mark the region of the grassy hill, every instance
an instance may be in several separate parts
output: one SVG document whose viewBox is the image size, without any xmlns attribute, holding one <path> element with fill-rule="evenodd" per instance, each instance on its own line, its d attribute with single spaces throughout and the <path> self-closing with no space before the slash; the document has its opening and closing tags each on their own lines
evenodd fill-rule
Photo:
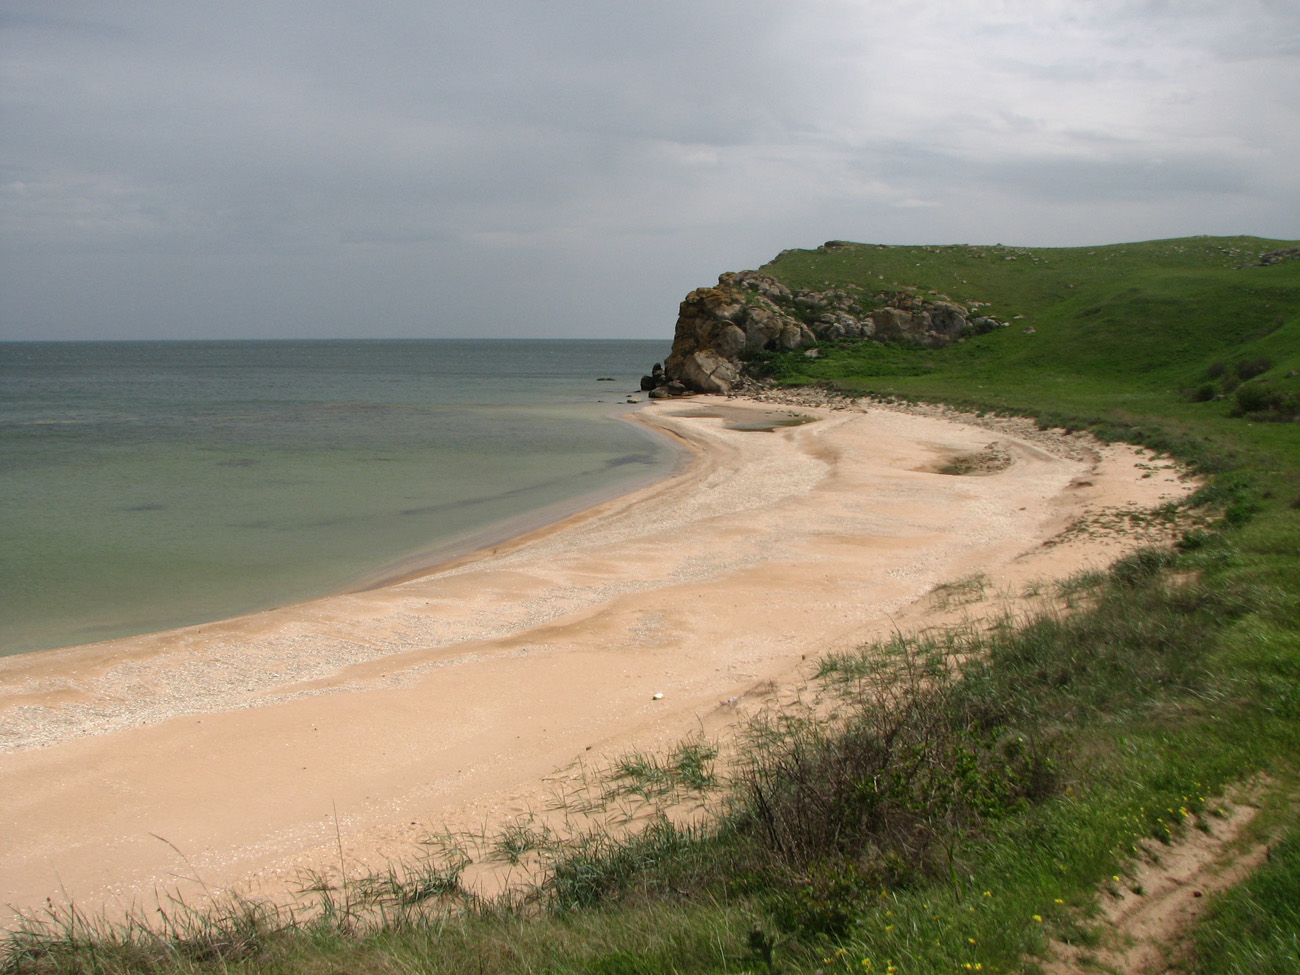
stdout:
<svg viewBox="0 0 1300 975">
<path fill-rule="evenodd" d="M 1263 253 L 1296 246 L 1295 242 L 1238 237 L 1182 239 L 1086 248 L 948 247 L 877 247 L 855 244 L 824 251 L 787 251 L 762 269 L 796 287 L 855 285 L 867 291 L 896 287 L 987 304 L 986 313 L 1014 322 L 1015 327 L 963 347 L 949 357 L 960 369 L 945 371 L 945 391 L 989 390 L 979 396 L 1011 396 L 1021 389 L 1037 391 L 1044 379 L 1099 380 L 1115 393 L 1121 384 L 1153 395 L 1171 394 L 1195 382 L 1215 359 L 1275 354 L 1281 372 L 1300 367 L 1296 350 L 1300 293 L 1300 264 L 1295 259 L 1259 268 L 1255 263 Z M 1107 393 L 1103 384 L 1090 392 Z"/>
<path fill-rule="evenodd" d="M 684 829 L 652 815 L 640 836 L 500 837 L 499 850 L 541 855 L 548 871 L 530 899 L 482 903 L 462 895 L 454 862 L 432 860 L 330 895 L 319 918 L 293 918 L 246 903 L 203 918 L 177 911 L 162 934 L 63 921 L 0 947 L 0 971 L 665 973 L 1038 971 L 1050 939 L 1090 952 L 1099 946 L 1094 907 L 1136 883 L 1132 866 L 1197 828 L 1212 832 L 1244 783 L 1262 808 L 1248 839 L 1272 843 L 1272 858 L 1251 881 L 1212 905 L 1188 949 L 1187 972 L 1294 972 L 1300 964 L 1300 481 L 1300 425 L 1289 420 L 1300 394 L 1300 259 L 1259 266 L 1260 254 L 1296 247 L 1296 241 L 1200 238 L 1082 248 L 833 246 L 784 253 L 762 270 L 795 287 L 947 295 L 1010 324 L 943 349 L 901 348 L 862 341 L 767 357 L 766 367 L 784 383 L 824 383 L 875 396 L 925 399 L 1016 413 L 1164 448 L 1200 469 L 1208 480 L 1192 501 L 1201 520 L 1174 551 L 1146 551 L 1059 587 L 1072 611 L 925 639 L 905 638 L 821 663 L 821 684 L 842 701 L 842 719 L 829 725 L 799 711 L 772 717 L 729 782 L 723 782 L 704 743 L 622 763 L 609 788 L 651 803 L 705 802 L 718 812 L 711 826 Z"/>
<path fill-rule="evenodd" d="M 1237 442 L 1246 447 L 1288 453 L 1297 447 L 1294 427 L 1260 428 L 1228 420 L 1239 407 L 1237 365 L 1267 363 L 1267 368 L 1249 380 L 1253 389 L 1268 390 L 1288 417 L 1300 408 L 1300 259 L 1258 266 L 1262 254 L 1297 247 L 1297 242 L 1245 237 L 1201 237 L 1083 248 L 1027 248 L 1002 246 L 886 247 L 852 244 L 823 249 L 786 251 L 761 270 L 799 288 L 856 287 L 867 293 L 899 289 L 984 304 L 979 310 L 1011 325 L 944 350 L 904 349 L 853 342 L 825 349 L 823 359 L 783 356 L 779 367 L 786 381 L 831 383 L 859 391 L 931 398 L 964 405 L 1109 422 L 1118 426 L 1155 423 L 1172 436 L 1184 428 L 1194 436 L 1215 439 L 1218 450 Z M 1278 410 L 1263 410 L 1256 419 L 1277 419 Z"/>
</svg>

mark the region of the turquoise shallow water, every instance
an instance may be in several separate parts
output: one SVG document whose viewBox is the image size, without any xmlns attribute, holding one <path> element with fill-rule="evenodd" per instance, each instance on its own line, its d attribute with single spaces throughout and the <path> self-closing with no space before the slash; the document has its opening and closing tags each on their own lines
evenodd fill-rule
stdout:
<svg viewBox="0 0 1300 975">
<path fill-rule="evenodd" d="M 582 498 L 634 487 L 671 471 L 679 457 L 671 445 L 611 415 L 664 348 L 662 343 L 629 341 L 482 341 L 432 340 L 190 343 L 0 343 L 0 655 L 31 651 L 192 624 L 343 590 L 465 544 L 529 513 L 577 505 Z"/>
</svg>

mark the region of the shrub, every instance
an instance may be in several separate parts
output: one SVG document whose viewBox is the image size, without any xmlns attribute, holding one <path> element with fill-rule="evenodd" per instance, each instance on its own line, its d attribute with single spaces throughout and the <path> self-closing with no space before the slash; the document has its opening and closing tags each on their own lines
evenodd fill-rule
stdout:
<svg viewBox="0 0 1300 975">
<path fill-rule="evenodd" d="M 792 727 L 763 727 L 738 776 L 738 816 L 777 860 L 798 871 L 804 864 L 854 862 L 855 877 L 892 886 L 908 886 L 947 863 L 952 840 L 984 821 L 1001 818 L 1050 793 L 1056 785 L 1052 735 L 1033 730 L 1020 697 L 1008 693 L 983 665 L 973 665 L 963 674 L 949 655 L 955 648 L 900 641 L 889 646 L 869 646 L 843 670 L 842 680 L 853 685 L 839 723 L 811 721 Z"/>
<path fill-rule="evenodd" d="M 1245 382 L 1235 390 L 1233 415 L 1241 415 L 1280 410 L 1285 404 L 1285 396 L 1267 384 L 1259 382 Z"/>
<path fill-rule="evenodd" d="M 862 871 L 851 859 L 816 862 L 810 866 L 800 883 L 779 891 L 767 899 L 765 906 L 776 925 L 782 930 L 806 939 L 832 938 L 841 940 L 848 935 L 854 922 L 866 912 L 865 905 L 872 890 L 881 887 L 881 878 Z"/>
<path fill-rule="evenodd" d="M 1267 356 L 1261 356 L 1254 359 L 1240 361 L 1235 364 L 1235 371 L 1238 377 L 1243 381 L 1251 379 L 1261 375 L 1271 369 L 1273 364 Z"/>
<path fill-rule="evenodd" d="M 1111 573 L 1113 579 L 1120 585 L 1130 588 L 1149 583 L 1161 572 L 1174 561 L 1172 553 L 1153 548 L 1144 548 L 1119 560 L 1112 566 Z"/>
</svg>

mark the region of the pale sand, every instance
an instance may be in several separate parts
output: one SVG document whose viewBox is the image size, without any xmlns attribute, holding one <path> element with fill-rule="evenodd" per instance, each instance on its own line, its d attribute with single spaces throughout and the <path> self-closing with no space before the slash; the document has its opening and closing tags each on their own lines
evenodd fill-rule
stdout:
<svg viewBox="0 0 1300 975">
<path fill-rule="evenodd" d="M 0 660 L 0 899 L 0 927 L 12 923 L 14 909 L 31 911 L 72 898 L 84 910 L 148 907 L 163 890 L 197 898 L 201 887 L 281 894 L 303 866 L 326 869 L 339 855 L 375 864 L 406 853 L 433 828 L 500 824 L 544 803 L 552 774 L 580 759 L 665 747 L 695 732 L 721 735 L 768 686 L 793 685 L 817 656 L 936 621 L 935 586 L 982 572 L 987 596 L 1021 593 L 1035 582 L 1106 564 L 1146 538 L 1136 533 L 1061 533 L 1079 518 L 1153 508 L 1191 489 L 1172 465 L 1134 448 L 1038 433 L 1024 420 L 987 425 L 879 408 L 806 409 L 818 422 L 766 432 L 730 430 L 719 419 L 680 416 L 706 406 L 735 408 L 738 401 L 699 398 L 648 405 L 638 417 L 682 439 L 698 456 L 686 472 L 546 529 L 390 586 L 188 629 Z M 1006 469 L 969 477 L 934 473 L 955 456 L 983 451 L 993 440 Z M 945 619 L 1006 605 L 991 597 L 978 606 L 947 607 Z"/>
</svg>

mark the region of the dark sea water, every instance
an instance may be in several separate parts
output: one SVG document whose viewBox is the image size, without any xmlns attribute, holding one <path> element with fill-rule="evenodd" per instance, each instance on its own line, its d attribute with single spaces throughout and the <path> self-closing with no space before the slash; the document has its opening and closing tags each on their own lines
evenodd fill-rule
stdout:
<svg viewBox="0 0 1300 975">
<path fill-rule="evenodd" d="M 679 457 L 671 445 L 612 415 L 666 345 L 639 341 L 376 341 L 159 342 L 155 343 L 0 343 L 0 655 L 63 646 L 206 621 L 356 587 L 505 533 L 530 518 L 568 513 L 594 496 L 630 489 L 670 472 Z"/>
</svg>

